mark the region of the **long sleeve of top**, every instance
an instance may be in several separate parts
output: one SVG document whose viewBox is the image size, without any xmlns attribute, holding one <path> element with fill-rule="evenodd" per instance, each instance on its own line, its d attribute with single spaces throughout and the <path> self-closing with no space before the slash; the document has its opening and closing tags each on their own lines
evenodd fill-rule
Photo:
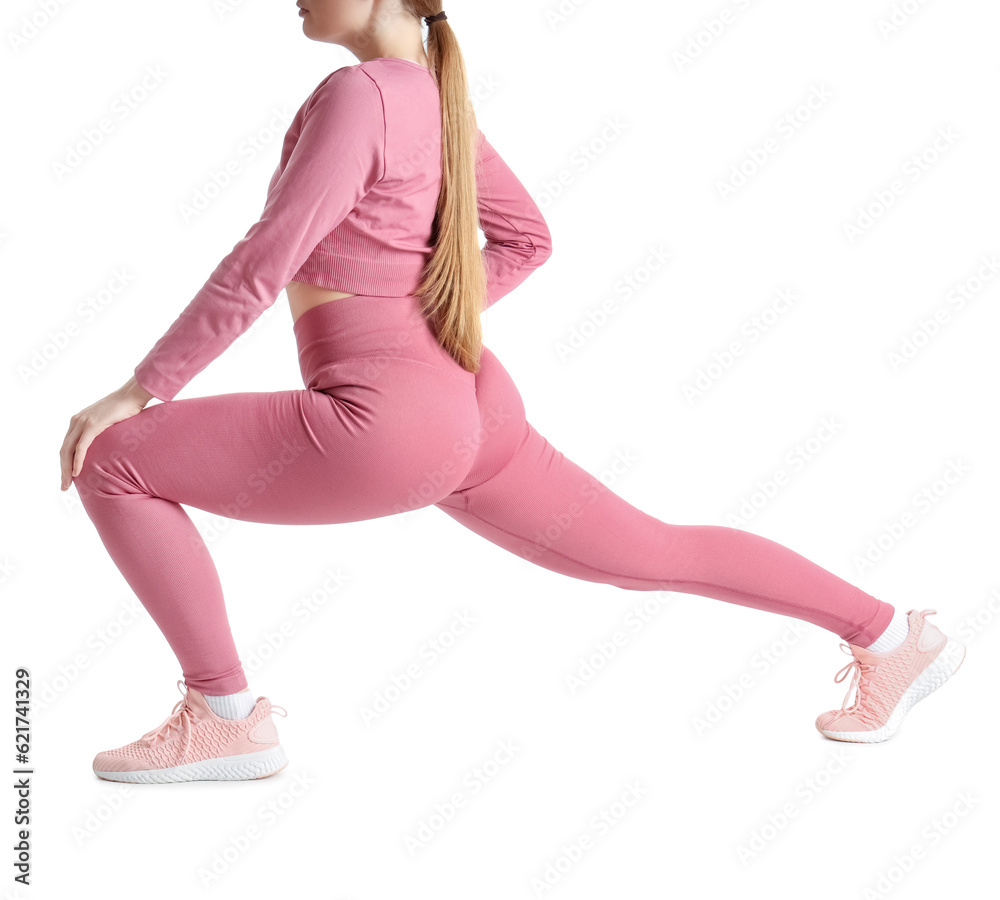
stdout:
<svg viewBox="0 0 1000 900">
<path fill-rule="evenodd" d="M 440 184 L 440 113 L 438 87 L 428 69 L 406 60 L 380 58 L 336 70 L 321 81 L 296 113 L 284 138 L 280 162 L 270 181 L 262 216 L 217 266 L 204 285 L 135 368 L 136 381 L 157 399 L 168 401 L 251 326 L 291 280 L 372 296 L 398 296 L 413 292 L 432 246 L 429 242 Z M 489 277 L 484 309 L 522 282 L 551 252 L 546 224 L 530 195 L 479 131 L 476 168 L 480 225 L 487 240 L 481 254 Z M 416 149 L 436 146 L 437 153 Z"/>
<path fill-rule="evenodd" d="M 552 253 L 550 234 L 541 212 L 529 193 L 479 130 L 479 150 L 477 158 L 477 197 L 480 225 L 486 238 L 482 253 L 487 276 L 486 309 L 521 284 L 533 270 L 546 261 Z"/>
</svg>

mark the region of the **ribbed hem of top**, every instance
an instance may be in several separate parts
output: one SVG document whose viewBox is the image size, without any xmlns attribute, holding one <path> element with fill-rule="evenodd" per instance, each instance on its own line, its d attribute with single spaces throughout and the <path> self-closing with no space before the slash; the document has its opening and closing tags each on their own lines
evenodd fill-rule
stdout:
<svg viewBox="0 0 1000 900">
<path fill-rule="evenodd" d="M 376 296 L 394 297 L 412 294 L 416 291 L 424 263 L 424 257 L 414 262 L 408 260 L 394 261 L 375 257 L 341 256 L 333 253 L 322 257 L 317 253 L 303 264 L 290 280 L 311 284 L 325 288 Z"/>
<path fill-rule="evenodd" d="M 378 240 L 350 217 L 328 235 L 314 250 L 291 279 L 327 288 L 378 296 L 400 296 L 413 293 L 418 285 L 421 272 L 433 249 L 424 247 L 415 249 L 393 245 L 389 253 L 384 237 Z"/>
</svg>

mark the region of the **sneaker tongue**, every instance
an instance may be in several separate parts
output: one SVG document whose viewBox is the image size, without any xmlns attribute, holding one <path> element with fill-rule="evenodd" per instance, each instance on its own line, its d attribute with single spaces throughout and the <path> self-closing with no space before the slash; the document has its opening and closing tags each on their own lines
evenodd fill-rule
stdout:
<svg viewBox="0 0 1000 900">
<path fill-rule="evenodd" d="M 866 648 L 851 644 L 850 643 L 850 647 L 856 659 L 863 664 L 870 665 L 878 664 L 879 660 L 884 658 L 885 654 L 880 654 L 872 651 Z"/>
<path fill-rule="evenodd" d="M 198 719 L 206 718 L 213 714 L 202 693 L 196 689 L 188 687 L 186 692 L 187 700 L 187 704 Z"/>
</svg>

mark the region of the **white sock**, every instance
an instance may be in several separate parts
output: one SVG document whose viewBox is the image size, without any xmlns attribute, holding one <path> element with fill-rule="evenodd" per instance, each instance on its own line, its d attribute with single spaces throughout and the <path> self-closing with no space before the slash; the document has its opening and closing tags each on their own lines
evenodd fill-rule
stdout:
<svg viewBox="0 0 1000 900">
<path fill-rule="evenodd" d="M 909 626 L 908 615 L 899 609 L 895 609 L 893 617 L 885 630 L 867 649 L 873 652 L 880 653 L 888 652 L 897 649 L 905 640 L 909 632 Z"/>
<path fill-rule="evenodd" d="M 217 696 L 204 695 L 207 705 L 218 717 L 234 720 L 248 717 L 257 703 L 247 687 L 240 692 Z"/>
</svg>

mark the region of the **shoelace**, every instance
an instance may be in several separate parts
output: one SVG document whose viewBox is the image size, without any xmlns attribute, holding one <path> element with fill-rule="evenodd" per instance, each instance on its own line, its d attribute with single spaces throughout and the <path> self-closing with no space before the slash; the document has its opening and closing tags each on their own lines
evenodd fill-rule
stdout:
<svg viewBox="0 0 1000 900">
<path fill-rule="evenodd" d="M 190 744 L 193 725 L 198 721 L 188 703 L 186 687 L 182 679 L 178 679 L 177 684 L 178 689 L 182 691 L 183 696 L 175 705 L 170 715 L 157 727 L 143 735 L 140 740 L 146 742 L 147 747 L 155 747 L 160 739 L 167 740 L 173 728 L 184 732 L 185 736 L 184 746 L 180 759 L 180 763 L 184 762 Z M 287 711 L 284 707 L 271 705 L 270 712 L 280 711 L 281 715 L 287 717 Z"/>
<path fill-rule="evenodd" d="M 147 747 L 155 747 L 160 740 L 166 740 L 173 728 L 185 732 L 185 743 L 180 760 L 182 764 L 190 745 L 192 727 L 197 720 L 188 703 L 186 688 L 182 679 L 178 679 L 177 686 L 184 696 L 174 706 L 170 715 L 157 727 L 142 735 L 140 741 L 145 742 Z"/>
<path fill-rule="evenodd" d="M 873 675 L 879 666 L 863 663 L 855 657 L 834 676 L 835 682 L 839 683 L 846 677 L 848 672 L 852 672 L 853 677 L 841 707 L 842 711 L 853 711 L 862 718 L 867 718 L 867 709 L 862 705 L 862 701 L 867 701 Z M 847 707 L 847 701 L 854 689 L 857 689 L 857 697 L 852 707 Z M 853 652 L 848 644 L 841 643 L 840 648 L 853 656 Z"/>
</svg>

